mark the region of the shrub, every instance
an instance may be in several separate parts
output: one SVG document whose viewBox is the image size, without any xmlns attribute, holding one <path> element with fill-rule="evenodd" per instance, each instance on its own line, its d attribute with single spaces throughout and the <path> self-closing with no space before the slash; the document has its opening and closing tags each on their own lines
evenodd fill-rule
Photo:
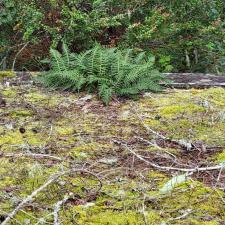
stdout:
<svg viewBox="0 0 225 225">
<path fill-rule="evenodd" d="M 61 51 L 62 43 L 66 41 L 72 51 L 80 52 L 92 48 L 96 42 L 105 45 L 113 47 L 117 46 L 127 48 L 140 48 L 146 51 L 151 51 L 156 57 L 157 66 L 161 72 L 208 72 L 221 74 L 225 72 L 225 45 L 224 38 L 225 16 L 224 12 L 225 6 L 225 0 L 189 0 L 185 1 L 175 0 L 171 1 L 165 0 L 137 0 L 133 1 L 121 0 L 44 0 L 40 1 L 36 0 L 0 0 L 0 68 L 7 69 L 11 68 L 15 56 L 26 42 L 30 43 L 17 58 L 16 69 L 20 70 L 25 67 L 29 70 L 35 70 L 46 69 L 40 67 L 39 61 L 48 55 L 50 46 L 56 48 Z M 161 62 L 157 60 L 164 58 Z"/>
<path fill-rule="evenodd" d="M 53 88 L 59 88 L 65 90 L 79 91 L 98 92 L 98 94 L 105 104 L 109 103 L 113 95 L 122 96 L 130 96 L 139 94 L 142 91 L 161 91 L 160 81 L 165 80 L 165 78 L 154 67 L 155 58 L 152 55 L 147 57 L 144 52 L 134 53 L 134 50 L 130 49 L 122 51 L 116 48 L 104 48 L 98 45 L 93 48 L 92 49 L 79 54 L 70 53 L 66 45 L 63 45 L 63 54 L 60 54 L 57 50 L 51 49 L 51 70 L 42 74 L 39 78 L 42 83 L 47 86 Z"/>
</svg>

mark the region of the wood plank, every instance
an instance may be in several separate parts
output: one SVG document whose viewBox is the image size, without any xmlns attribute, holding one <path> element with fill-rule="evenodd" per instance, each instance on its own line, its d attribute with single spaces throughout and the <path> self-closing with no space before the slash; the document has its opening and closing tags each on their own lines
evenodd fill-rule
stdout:
<svg viewBox="0 0 225 225">
<path fill-rule="evenodd" d="M 199 88 L 220 87 L 224 87 L 225 89 L 225 74 L 223 75 L 208 74 L 198 73 L 164 73 L 164 75 L 172 82 L 169 84 L 162 84 L 168 87 L 177 88 L 185 88 L 185 89 L 194 87 L 195 88 Z M 32 76 L 37 73 L 35 72 L 17 72 L 17 76 L 19 79 L 14 78 L 13 80 L 12 78 L 10 83 L 16 82 L 19 86 L 19 84 L 28 83 L 32 83 Z"/>
<path fill-rule="evenodd" d="M 204 74 L 201 73 L 167 73 L 165 74 L 168 79 L 171 80 L 171 84 L 169 84 L 166 86 L 177 88 L 193 88 L 191 87 L 200 88 L 219 87 L 225 87 L 225 75 Z"/>
</svg>

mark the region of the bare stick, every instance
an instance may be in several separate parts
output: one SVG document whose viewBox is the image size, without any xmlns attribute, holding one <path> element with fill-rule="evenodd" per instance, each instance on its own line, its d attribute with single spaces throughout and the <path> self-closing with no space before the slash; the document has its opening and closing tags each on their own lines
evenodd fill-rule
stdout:
<svg viewBox="0 0 225 225">
<path fill-rule="evenodd" d="M 12 67 L 12 71 L 14 71 L 16 60 L 20 53 L 26 48 L 29 43 L 28 41 L 26 44 L 25 42 L 25 44 L 19 51 L 16 55 L 14 59 Z"/>
<path fill-rule="evenodd" d="M 90 172 L 82 169 L 71 169 L 57 174 L 49 178 L 49 180 L 37 189 L 34 191 L 21 202 L 13 211 L 9 213 L 5 220 L 0 224 L 3 225 L 7 225 L 12 218 L 16 215 L 18 211 L 24 207 L 27 203 L 32 202 L 35 196 L 45 189 L 51 184 L 56 181 L 56 180 L 62 176 L 63 176 L 72 172 L 83 172 L 88 173 L 92 175 L 94 174 Z"/>
<path fill-rule="evenodd" d="M 59 216 L 59 212 L 61 208 L 73 195 L 73 193 L 68 194 L 70 195 L 65 196 L 63 200 L 57 202 L 54 207 L 54 214 L 53 212 L 54 218 L 54 225 L 60 225 Z"/>
<path fill-rule="evenodd" d="M 115 140 L 113 140 L 114 142 L 119 144 L 121 145 L 134 155 L 139 159 L 149 165 L 155 168 L 160 170 L 171 171 L 178 171 L 187 172 L 191 173 L 204 171 L 217 170 L 223 170 L 225 167 L 223 164 L 210 167 L 198 167 L 189 169 L 187 168 L 169 167 L 165 166 L 161 166 L 157 164 L 151 162 L 145 159 L 140 155 L 138 154 L 133 150 L 126 145 L 128 144 L 125 144 L 119 141 Z"/>
<path fill-rule="evenodd" d="M 175 218 L 170 218 L 169 221 L 180 220 L 185 218 L 190 215 L 190 214 L 194 212 L 194 210 L 188 209 L 187 209 L 185 213 L 182 215 Z"/>
<path fill-rule="evenodd" d="M 16 154 L 12 153 L 7 153 L 9 154 L 5 154 L 1 156 L 4 157 L 9 158 L 14 157 L 12 158 L 16 157 L 14 158 L 19 157 L 24 157 L 39 158 L 48 158 L 53 160 L 62 161 L 63 159 L 58 157 L 46 154 L 42 154 L 26 153 L 20 153 Z"/>
<path fill-rule="evenodd" d="M 160 150 L 166 153 L 176 159 L 176 156 L 168 151 L 162 148 L 158 145 L 155 143 L 150 142 L 150 141 L 145 139 L 141 137 L 135 136 L 136 138 L 141 140 L 145 142 L 151 146 L 152 146 L 158 149 L 159 150 Z"/>
<path fill-rule="evenodd" d="M 148 126 L 146 125 L 134 106 L 135 105 L 130 104 L 136 116 L 139 120 L 143 126 L 146 130 L 147 131 L 152 134 L 153 134 L 162 139 L 165 141 L 170 141 L 168 142 L 174 143 L 182 147 L 182 148 L 186 148 L 187 150 L 191 150 L 192 146 L 192 143 L 187 142 L 183 140 L 179 140 L 171 139 L 159 133 L 152 129 Z"/>
</svg>

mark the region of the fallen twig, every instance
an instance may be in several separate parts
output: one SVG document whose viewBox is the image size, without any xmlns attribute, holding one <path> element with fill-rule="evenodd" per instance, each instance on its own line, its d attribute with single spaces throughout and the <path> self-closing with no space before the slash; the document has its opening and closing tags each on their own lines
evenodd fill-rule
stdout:
<svg viewBox="0 0 225 225">
<path fill-rule="evenodd" d="M 170 218 L 169 221 L 171 221 L 180 220 L 185 218 L 190 215 L 190 214 L 194 212 L 194 210 L 188 209 L 187 209 L 185 213 L 180 216 L 179 216 L 175 218 Z"/>
<path fill-rule="evenodd" d="M 152 146 L 158 149 L 159 150 L 164 152 L 171 156 L 175 159 L 176 159 L 176 156 L 168 151 L 162 148 L 158 145 L 155 143 L 150 142 L 150 141 L 145 139 L 141 137 L 137 137 L 136 135 L 135 139 L 136 138 L 144 142 L 145 142 L 151 146 Z"/>
<path fill-rule="evenodd" d="M 49 180 L 37 189 L 34 191 L 28 196 L 23 200 L 22 201 L 13 211 L 9 213 L 5 220 L 0 224 L 3 225 L 7 225 L 12 218 L 16 215 L 18 211 L 24 207 L 27 203 L 32 202 L 35 196 L 39 193 L 45 189 L 51 184 L 61 177 L 65 175 L 74 172 L 72 173 L 76 173 L 81 172 L 90 174 L 98 178 L 96 175 L 86 170 L 82 169 L 72 169 L 56 174 L 49 178 Z M 102 185 L 100 181 L 100 187 L 100 189 Z M 99 179 L 97 180 L 101 181 Z"/>
<path fill-rule="evenodd" d="M 59 212 L 63 204 L 64 205 L 73 195 L 73 193 L 68 194 L 70 195 L 65 196 L 63 200 L 57 202 L 54 207 L 54 214 L 53 212 L 54 218 L 54 225 L 60 225 L 59 216 Z"/>
<path fill-rule="evenodd" d="M 59 157 L 54 156 L 46 154 L 42 154 L 28 153 L 20 153 L 16 154 L 12 153 L 10 153 L 6 154 L 0 155 L 1 157 L 12 158 L 10 157 L 15 158 L 24 157 L 39 158 L 46 158 L 59 161 L 63 161 L 63 159 Z"/>
<path fill-rule="evenodd" d="M 225 167 L 223 164 L 210 167 L 204 167 L 188 168 L 169 167 L 165 166 L 161 166 L 157 164 L 151 162 L 145 159 L 140 155 L 130 148 L 129 149 L 128 145 L 123 143 L 123 142 L 115 140 L 113 140 L 115 144 L 116 143 L 119 144 L 125 148 L 139 159 L 149 165 L 155 168 L 160 170 L 171 171 L 179 171 L 191 173 L 206 171 L 215 170 L 223 170 Z"/>
<path fill-rule="evenodd" d="M 135 108 L 134 105 L 130 104 L 132 109 L 134 112 L 134 113 L 141 123 L 142 125 L 146 130 L 148 132 L 155 135 L 159 138 L 165 141 L 169 141 L 168 142 L 176 144 L 182 147 L 183 148 L 184 148 L 188 151 L 192 149 L 193 148 L 193 144 L 184 140 L 179 140 L 171 139 L 159 133 L 152 129 L 144 123 L 143 119 L 136 110 L 136 106 Z"/>
</svg>

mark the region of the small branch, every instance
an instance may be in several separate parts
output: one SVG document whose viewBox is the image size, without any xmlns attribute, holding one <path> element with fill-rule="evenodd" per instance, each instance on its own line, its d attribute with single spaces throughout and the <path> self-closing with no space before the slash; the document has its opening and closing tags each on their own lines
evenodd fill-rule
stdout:
<svg viewBox="0 0 225 225">
<path fill-rule="evenodd" d="M 170 152 L 162 148 L 158 145 L 155 143 L 153 143 L 141 137 L 135 136 L 135 138 L 136 138 L 144 142 L 145 142 L 151 146 L 152 146 L 158 149 L 159 150 L 164 152 L 171 156 L 175 159 L 176 159 L 176 156 Z"/>
<path fill-rule="evenodd" d="M 155 131 L 145 124 L 143 120 L 139 114 L 136 110 L 136 107 L 134 105 L 130 104 L 136 116 L 139 120 L 143 126 L 146 130 L 148 132 L 155 135 L 159 138 L 160 138 L 165 141 L 169 141 L 168 142 L 176 144 L 183 148 L 185 148 L 187 150 L 191 150 L 191 149 L 193 146 L 193 144 L 184 140 L 179 140 L 171 139 Z"/>
<path fill-rule="evenodd" d="M 169 221 L 172 221 L 184 219 L 192 213 L 194 212 L 194 210 L 188 209 L 189 210 L 185 210 L 187 211 L 182 215 L 175 218 L 170 218 Z"/>
<path fill-rule="evenodd" d="M 139 159 L 149 165 L 155 168 L 160 170 L 171 171 L 178 171 L 192 173 L 205 171 L 216 170 L 223 170 L 225 167 L 223 164 L 210 167 L 204 167 L 188 168 L 169 167 L 165 166 L 161 166 L 157 164 L 151 162 L 145 159 L 140 155 L 138 154 L 130 148 L 125 144 L 119 141 L 115 140 L 113 140 L 115 144 L 116 143 L 121 145 L 125 148 Z"/>
<path fill-rule="evenodd" d="M 16 154 L 12 153 L 10 153 L 6 154 L 0 155 L 1 157 L 12 158 L 10 157 L 15 158 L 24 157 L 39 158 L 46 158 L 59 161 L 63 161 L 63 159 L 55 156 L 45 154 L 41 154 L 27 153 L 20 153 Z"/>
<path fill-rule="evenodd" d="M 54 225 L 60 225 L 59 216 L 59 212 L 61 208 L 73 195 L 73 193 L 68 194 L 70 195 L 65 196 L 63 200 L 57 202 L 54 207 L 54 214 L 53 212 L 54 218 Z"/>
<path fill-rule="evenodd" d="M 44 190 L 46 188 L 52 183 L 57 180 L 60 176 L 64 175 L 66 173 L 62 173 L 57 175 L 56 175 L 52 177 L 45 183 L 33 192 L 18 205 L 12 212 L 8 214 L 7 218 L 0 224 L 3 225 L 7 225 L 11 219 L 15 216 L 20 209 L 24 207 L 27 203 L 31 202 L 36 195 L 40 192 Z"/>
<path fill-rule="evenodd" d="M 29 42 L 25 43 L 24 45 L 19 51 L 16 55 L 14 59 L 12 67 L 12 71 L 14 71 L 15 67 L 16 60 L 20 53 L 26 48 L 29 43 Z"/>
<path fill-rule="evenodd" d="M 9 213 L 5 220 L 0 224 L 3 225 L 7 225 L 12 218 L 15 217 L 15 216 L 19 210 L 20 210 L 28 203 L 32 202 L 34 198 L 35 197 L 41 192 L 45 189 L 51 184 L 61 177 L 72 172 L 75 173 L 81 172 L 90 174 L 96 177 L 98 177 L 97 176 L 90 172 L 86 170 L 82 169 L 71 169 L 57 174 L 49 178 L 49 180 L 37 189 L 34 191 L 28 196 L 23 200 L 22 201 L 13 211 Z M 100 181 L 100 189 L 102 185 Z"/>
</svg>

